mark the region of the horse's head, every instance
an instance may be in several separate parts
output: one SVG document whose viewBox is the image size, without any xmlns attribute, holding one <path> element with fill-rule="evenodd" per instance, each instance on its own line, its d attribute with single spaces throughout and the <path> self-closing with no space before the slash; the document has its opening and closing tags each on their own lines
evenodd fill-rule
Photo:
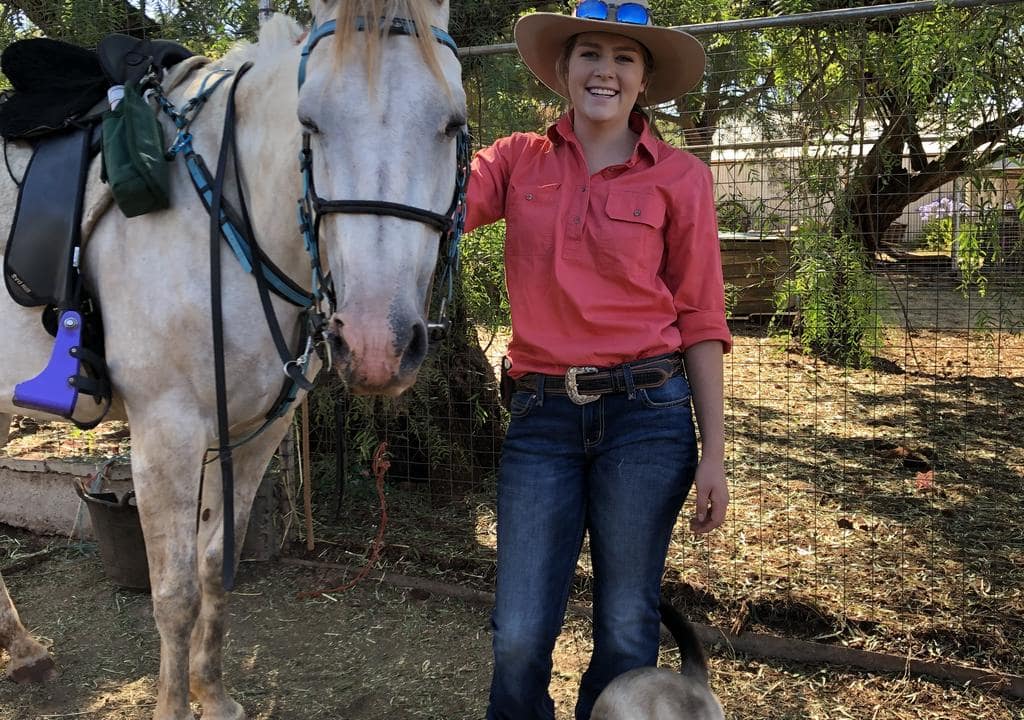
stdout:
<svg viewBox="0 0 1024 720">
<path fill-rule="evenodd" d="M 353 391 L 397 394 L 410 387 L 427 352 L 428 334 L 426 314 L 444 221 L 451 208 L 455 189 L 457 140 L 467 121 L 460 66 L 454 50 L 441 41 L 448 19 L 448 0 L 343 0 L 314 3 L 314 27 L 307 42 L 300 77 L 298 115 L 308 137 L 315 196 L 312 205 L 318 219 L 320 244 L 334 282 L 338 308 L 328 320 L 336 367 Z"/>
</svg>

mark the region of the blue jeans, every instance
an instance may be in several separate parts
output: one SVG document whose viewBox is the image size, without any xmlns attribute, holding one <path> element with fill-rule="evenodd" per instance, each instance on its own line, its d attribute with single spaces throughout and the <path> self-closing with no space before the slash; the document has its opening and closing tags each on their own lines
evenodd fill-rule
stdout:
<svg viewBox="0 0 1024 720">
<path fill-rule="evenodd" d="M 589 667 L 582 679 L 575 719 L 588 720 L 597 695 L 614 677 L 630 669 L 657 664 L 660 586 L 671 532 L 694 477 L 697 454 L 689 387 L 684 377 L 674 377 L 658 388 L 606 395 L 588 405 L 576 406 L 564 395 L 519 391 L 512 397 L 511 419 L 504 445 L 499 478 L 496 601 L 492 617 L 494 666 L 487 720 L 554 720 L 554 703 L 548 691 L 552 668 L 552 652 L 563 621 L 570 588 L 585 531 L 589 534 L 593 569 L 594 647 Z"/>
</svg>

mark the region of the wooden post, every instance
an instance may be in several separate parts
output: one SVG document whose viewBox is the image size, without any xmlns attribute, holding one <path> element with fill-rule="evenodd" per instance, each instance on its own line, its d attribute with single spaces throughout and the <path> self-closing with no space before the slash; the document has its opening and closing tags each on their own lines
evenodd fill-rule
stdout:
<svg viewBox="0 0 1024 720">
<path fill-rule="evenodd" d="M 310 433 L 308 399 L 308 395 L 302 400 L 302 455 L 303 487 L 307 549 L 312 552 L 315 548 L 311 501 L 311 491 L 312 471 L 310 459 Z"/>
</svg>

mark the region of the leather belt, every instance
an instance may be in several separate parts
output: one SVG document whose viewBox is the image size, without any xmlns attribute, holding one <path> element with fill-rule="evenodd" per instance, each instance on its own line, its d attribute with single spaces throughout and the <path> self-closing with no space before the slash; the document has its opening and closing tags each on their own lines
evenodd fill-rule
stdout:
<svg viewBox="0 0 1024 720">
<path fill-rule="evenodd" d="M 678 351 L 644 359 L 605 369 L 588 366 L 569 367 L 564 375 L 545 375 L 537 373 L 527 374 L 515 380 L 515 389 L 521 391 L 537 391 L 542 381 L 545 394 L 565 394 L 575 403 L 581 405 L 597 400 L 601 395 L 626 391 L 625 368 L 629 368 L 633 387 L 639 389 L 659 387 L 672 377 L 682 373 L 682 356 Z"/>
</svg>

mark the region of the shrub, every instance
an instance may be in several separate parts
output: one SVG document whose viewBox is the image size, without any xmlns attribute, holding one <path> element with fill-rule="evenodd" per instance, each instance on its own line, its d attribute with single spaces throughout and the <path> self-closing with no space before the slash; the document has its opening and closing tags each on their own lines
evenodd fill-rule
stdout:
<svg viewBox="0 0 1024 720">
<path fill-rule="evenodd" d="M 875 312 L 875 284 L 866 267 L 861 248 L 848 233 L 836 234 L 812 223 L 805 225 L 793 239 L 792 248 L 793 275 L 782 284 L 775 296 L 777 310 L 784 313 L 792 295 L 799 298 L 799 317 L 792 330 L 793 337 L 799 341 L 804 351 L 845 366 L 859 368 L 866 366 L 877 343 L 878 316 Z"/>
</svg>

